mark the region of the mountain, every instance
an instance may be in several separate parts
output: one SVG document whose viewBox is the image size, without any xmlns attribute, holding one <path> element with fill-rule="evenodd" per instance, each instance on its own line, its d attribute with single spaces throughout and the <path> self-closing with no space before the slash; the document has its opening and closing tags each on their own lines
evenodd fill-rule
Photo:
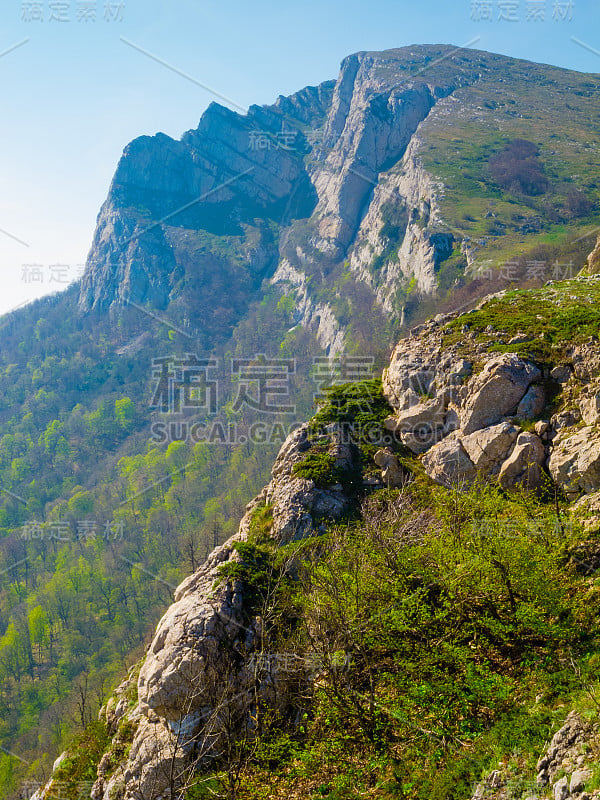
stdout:
<svg viewBox="0 0 600 800">
<path fill-rule="evenodd" d="M 442 44 L 352 55 L 344 61 L 338 78 L 241 115 L 214 103 L 179 142 L 162 134 L 137 139 L 125 149 L 101 212 L 82 282 L 1 319 L 0 399 L 0 795 L 17 799 L 24 781 L 47 781 L 55 758 L 79 732 L 100 758 L 115 732 L 93 722 L 108 693 L 140 659 L 178 584 L 206 564 L 198 585 L 212 582 L 220 557 L 212 551 L 235 535 L 247 503 L 259 494 L 285 441 L 304 453 L 308 442 L 288 438 L 323 399 L 323 386 L 375 378 L 389 362 L 393 344 L 429 319 L 475 306 L 483 296 L 520 286 L 540 291 L 547 280 L 597 272 L 597 247 L 586 264 L 598 225 L 598 77 Z M 297 494 L 284 457 L 275 525 L 303 531 L 310 541 L 333 511 L 353 516 L 363 483 L 406 474 L 402 464 L 367 440 L 359 449 L 324 438 L 298 474 L 317 488 Z M 426 382 L 413 388 L 436 443 L 416 467 L 435 479 L 452 462 L 444 454 L 452 441 L 464 465 L 479 469 L 467 438 L 476 434 Z M 514 310 L 504 304 L 488 324 L 489 306 L 472 319 L 474 338 L 460 327 L 446 334 L 461 359 L 477 374 L 485 348 L 505 348 L 531 330 L 506 330 L 501 318 Z M 512 445 L 529 431 L 531 419 L 494 441 L 493 476 L 509 462 L 512 480 L 528 473 L 530 454 L 542 455 L 534 438 L 511 467 Z M 353 398 L 337 397 L 350 419 L 362 413 L 378 441 L 382 419 L 392 411 L 373 383 Z M 427 431 L 409 417 L 388 433 L 414 467 L 413 446 Z M 522 341 L 527 362 L 546 358 L 556 332 L 576 329 L 536 311 L 548 322 L 548 342 Z M 78 781 L 96 781 L 96 760 L 78 764 Z M 137 708 L 133 679 L 116 702 Z M 542 403 L 537 373 L 526 370 L 534 403 Z M 558 470 L 588 474 L 567 452 Z M 270 556 L 260 549 L 249 556 L 270 571 Z M 112 744 L 126 752 L 133 726 Z M 270 533 L 269 508 L 254 525 Z M 585 300 L 567 314 L 586 320 Z M 509 355 L 497 368 L 512 381 Z M 246 563 L 235 566 L 227 566 L 248 577 Z M 552 400 L 551 384 L 542 400 Z"/>
<path fill-rule="evenodd" d="M 216 330 L 235 323 L 265 278 L 294 294 L 299 322 L 313 330 L 326 352 L 340 353 L 348 336 L 368 345 L 370 334 L 359 325 L 357 309 L 381 321 L 407 322 L 429 298 L 445 299 L 450 291 L 476 280 L 522 281 L 574 276 L 590 247 L 580 238 L 598 214 L 598 77 L 485 53 L 446 46 L 418 46 L 376 53 L 358 53 L 344 60 L 338 80 L 307 89 L 268 107 L 252 107 L 245 116 L 212 103 L 197 128 L 176 141 L 162 135 L 137 139 L 126 148 L 101 214 L 80 293 L 79 308 L 109 307 L 130 301 L 160 307 L 183 304 L 187 314 Z M 225 307 L 219 301 L 225 281 L 233 293 Z"/>
</svg>

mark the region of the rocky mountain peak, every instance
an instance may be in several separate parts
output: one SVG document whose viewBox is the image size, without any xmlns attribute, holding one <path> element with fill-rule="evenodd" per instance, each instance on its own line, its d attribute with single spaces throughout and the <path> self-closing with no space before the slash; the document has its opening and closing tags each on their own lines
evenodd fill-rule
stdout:
<svg viewBox="0 0 600 800">
<path fill-rule="evenodd" d="M 583 224 L 593 205 L 584 188 L 545 181 L 537 206 L 525 197 L 499 199 L 499 188 L 490 176 L 488 160 L 512 139 L 523 141 L 523 119 L 528 119 L 534 148 L 555 172 L 574 155 L 560 144 L 565 132 L 557 108 L 577 88 L 583 127 L 594 102 L 592 77 L 483 52 L 444 45 L 417 45 L 380 52 L 359 52 L 345 58 L 337 80 L 306 88 L 269 106 L 251 106 L 245 116 L 213 102 L 195 128 L 176 141 L 162 134 L 137 139 L 126 147 L 100 215 L 80 292 L 79 308 L 106 308 L 129 301 L 162 308 L 173 302 L 186 304 L 186 285 L 204 286 L 201 306 L 214 304 L 212 276 L 217 270 L 248 299 L 260 298 L 262 281 L 268 279 L 298 300 L 296 321 L 312 331 L 328 354 L 343 349 L 348 325 L 338 310 L 340 302 L 370 305 L 373 313 L 400 325 L 418 314 L 422 302 L 443 302 L 447 292 L 477 280 L 479 262 L 501 264 L 502 251 L 515 233 L 528 237 L 580 215 Z M 473 197 L 468 214 L 462 207 L 464 198 L 452 187 L 458 176 Z M 572 171 L 584 175 L 595 167 L 580 162 Z M 233 314 L 233 324 L 245 314 L 243 303 Z"/>
</svg>

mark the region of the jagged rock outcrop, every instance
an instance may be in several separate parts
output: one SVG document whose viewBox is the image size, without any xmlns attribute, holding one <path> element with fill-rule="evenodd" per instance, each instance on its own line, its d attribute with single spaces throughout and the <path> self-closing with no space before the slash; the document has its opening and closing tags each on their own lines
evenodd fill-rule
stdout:
<svg viewBox="0 0 600 800">
<path fill-rule="evenodd" d="M 476 431 L 461 438 L 461 444 L 476 469 L 480 470 L 489 475 L 497 475 L 509 455 L 513 450 L 519 434 L 519 427 L 508 422 L 503 422 L 495 425 Z"/>
<path fill-rule="evenodd" d="M 342 308 L 351 295 L 340 288 L 352 279 L 370 288 L 371 295 L 361 295 L 359 310 L 367 319 L 363 298 L 399 317 L 410 294 L 434 296 L 438 284 L 438 273 L 447 258 L 462 252 L 470 268 L 487 237 L 475 242 L 444 219 L 443 199 L 451 187 L 436 177 L 428 153 L 432 127 L 468 110 L 470 126 L 515 136 L 515 126 L 505 125 L 511 116 L 522 119 L 518 102 L 505 115 L 490 97 L 481 105 L 492 77 L 519 71 L 523 86 L 534 66 L 497 56 L 442 45 L 357 54 L 345 60 L 338 80 L 282 97 L 272 107 L 252 107 L 245 116 L 213 103 L 202 117 L 199 127 L 177 141 L 160 134 L 135 140 L 125 151 L 103 207 L 82 284 L 78 305 L 82 311 L 138 303 L 161 309 L 182 302 L 202 321 L 204 331 L 219 330 L 219 315 L 227 317 L 222 332 L 229 333 L 256 299 L 266 278 L 296 297 L 295 322 L 311 330 L 327 355 L 337 356 L 347 345 Z M 387 425 L 419 457 L 429 475 L 447 487 L 495 478 L 505 490 L 516 486 L 538 488 L 551 477 L 571 500 L 587 494 L 591 507 L 600 489 L 600 350 L 596 339 L 572 349 L 564 363 L 542 368 L 527 352 L 494 354 L 474 342 L 466 359 L 458 346 L 444 344 L 444 317 L 420 329 L 398 347 L 385 378 L 386 394 L 396 412 Z M 150 786 L 152 794 L 162 794 L 167 773 L 184 769 L 199 741 L 207 759 L 219 748 L 223 731 L 213 698 L 223 698 L 224 678 L 238 693 L 225 699 L 238 716 L 246 707 L 247 677 L 242 667 L 233 671 L 231 658 L 254 652 L 263 639 L 262 621 L 250 613 L 240 580 L 225 575 L 222 568 L 239 564 L 238 544 L 246 540 L 253 511 L 264 502 L 273 512 L 272 536 L 280 544 L 320 532 L 320 519 L 342 515 L 352 501 L 341 483 L 324 489 L 293 472 L 311 445 L 303 428 L 287 441 L 273 470 L 273 481 L 249 508 L 238 533 L 177 589 L 175 603 L 164 616 L 139 675 L 137 704 L 132 708 L 129 696 L 135 678 L 131 676 L 104 712 L 115 741 L 126 732 L 121 725 L 135 729 L 128 758 L 116 766 L 111 756 L 101 762 L 94 798 L 133 797 Z M 385 485 L 398 487 L 407 479 L 399 459 L 391 450 L 378 450 L 375 459 Z M 540 100 L 560 94 L 562 80 L 570 97 L 572 73 L 535 83 Z M 352 464 L 353 454 L 332 431 L 329 453 L 339 467 Z M 285 686 L 260 683 L 260 696 L 285 704 Z M 586 780 L 581 775 L 557 784 L 560 795 L 577 792 Z M 446 287 L 467 279 L 460 258 L 454 265 Z M 565 400 L 558 412 L 548 406 L 556 388 Z M 588 271 L 597 269 L 598 248 L 589 256 Z M 187 298 L 185 289 L 193 285 L 196 293 Z"/>
<path fill-rule="evenodd" d="M 487 344 L 468 339 L 468 314 L 463 317 L 470 349 L 470 359 L 461 358 L 464 349 L 459 343 L 445 344 L 447 326 L 455 317 L 438 317 L 417 329 L 396 347 L 389 367 L 384 373 L 384 392 L 395 412 L 386 423 L 414 453 L 420 455 L 425 471 L 436 481 L 446 486 L 467 485 L 482 477 L 494 477 L 505 490 L 518 485 L 537 490 L 552 479 L 570 499 L 600 491 L 600 433 L 597 426 L 600 418 L 600 345 L 596 339 L 590 339 L 587 344 L 567 347 L 567 361 L 542 368 L 532 360 L 516 353 L 490 354 Z M 565 397 L 561 410 L 543 419 L 550 397 Z M 478 304 L 481 309 L 495 298 L 491 297 Z"/>
<path fill-rule="evenodd" d="M 546 460 L 546 452 L 543 442 L 536 434 L 529 432 L 521 432 L 518 437 L 514 448 L 510 456 L 502 464 L 498 477 L 499 484 L 505 489 L 510 489 L 517 485 L 533 490 L 541 488 L 543 483 L 543 473 L 542 468 Z"/>
<path fill-rule="evenodd" d="M 420 79 L 409 81 L 400 86 L 380 69 L 377 57 L 372 54 L 361 53 L 348 58 L 343 62 L 340 76 L 334 94 L 331 113 L 324 132 L 323 147 L 329 150 L 323 166 L 316 171 L 315 184 L 319 197 L 316 213 L 319 219 L 320 246 L 326 251 L 342 253 L 355 237 L 360 214 L 373 185 L 377 185 L 378 174 L 386 164 L 397 162 L 403 155 L 419 125 L 426 117 L 437 100 L 451 93 L 455 87 L 447 83 L 443 86 L 431 85 Z"/>
<path fill-rule="evenodd" d="M 387 68 L 390 59 L 375 53 L 359 53 L 344 60 L 338 81 L 308 88 L 269 107 L 251 107 L 246 117 L 213 103 L 203 115 L 198 129 L 187 133 L 177 142 L 162 134 L 136 139 L 125 150 L 99 218 L 80 292 L 79 305 L 82 310 L 131 303 L 163 308 L 181 296 L 184 285 L 200 276 L 207 296 L 220 290 L 213 273 L 222 273 L 230 285 L 257 291 L 262 280 L 272 274 L 274 283 L 297 292 L 297 321 L 314 332 L 328 354 L 336 355 L 344 346 L 343 329 L 329 303 L 314 299 L 306 281 L 322 254 L 341 263 L 357 238 L 350 260 L 358 278 L 371 285 L 378 302 L 390 313 L 394 310 L 391 298 L 400 276 L 415 275 L 420 290 L 434 292 L 436 264 L 452 250 L 452 236 L 422 226 L 439 222 L 435 201 L 435 183 L 419 162 L 414 134 L 435 104 L 461 86 L 478 79 L 479 71 L 457 61 L 455 78 L 400 79 L 396 70 Z M 366 265 L 383 245 L 380 217 L 391 187 L 407 211 L 401 257 L 387 268 L 383 284 L 374 286 Z M 299 263 L 289 264 L 288 234 L 279 242 L 271 221 L 301 243 L 291 250 Z M 379 190 L 380 174 L 402 159 L 402 170 Z M 295 231 L 294 220 L 311 217 L 310 237 Z M 400 67 L 407 58 L 403 51 L 392 51 Z M 428 59 L 427 48 L 418 48 L 417 57 Z M 373 186 L 377 187 L 377 196 L 371 200 Z"/>
<path fill-rule="evenodd" d="M 223 254 L 211 254 L 205 243 L 208 235 L 229 237 L 257 286 L 276 259 L 277 247 L 267 229 L 270 216 L 281 222 L 295 215 L 309 215 L 317 201 L 302 159 L 309 147 L 300 129 L 305 118 L 313 121 L 324 109 L 330 94 L 327 84 L 314 91 L 292 129 L 281 111 L 285 106 L 290 114 L 298 105 L 293 98 L 269 108 L 252 107 L 245 118 L 213 102 L 203 116 L 199 127 L 176 142 L 163 134 L 136 139 L 125 149 L 100 215 L 80 293 L 79 305 L 83 310 L 132 302 L 164 307 L 186 271 L 207 272 L 215 259 L 222 270 L 241 269 Z M 286 135 L 285 146 L 280 146 L 280 136 Z M 205 231 L 204 239 L 199 238 L 199 231 Z"/>
<path fill-rule="evenodd" d="M 540 379 L 541 375 L 537 367 L 524 361 L 512 353 L 492 358 L 485 365 L 483 369 L 468 385 L 466 395 L 458 413 L 461 429 L 465 435 L 497 423 L 504 417 L 516 413 L 517 409 L 533 382 Z"/>
<path fill-rule="evenodd" d="M 529 800 L 589 800 L 600 797 L 600 790 L 586 791 L 597 765 L 597 755 L 600 742 L 598 725 L 590 724 L 576 712 L 572 711 L 568 715 L 563 726 L 557 731 L 537 763 L 536 777 L 528 782 L 518 775 L 511 774 L 505 769 L 497 769 L 475 788 L 471 800 L 508 800 L 512 797 L 520 796 Z M 514 795 L 517 790 L 520 794 Z"/>
<path fill-rule="evenodd" d="M 381 468 L 381 475 L 384 485 L 390 488 L 399 488 L 406 484 L 409 479 L 409 474 L 400 464 L 397 455 L 389 448 L 385 448 L 380 450 L 375 454 L 374 459 L 375 464 Z"/>
<path fill-rule="evenodd" d="M 249 504 L 236 535 L 214 550 L 199 570 L 184 581 L 176 590 L 173 604 L 163 617 L 141 667 L 137 681 L 138 703 L 131 709 L 124 699 L 135 676 L 131 676 L 103 712 L 112 731 L 125 719 L 134 725 L 135 731 L 128 758 L 109 774 L 106 768 L 109 758 L 102 763 L 92 796 L 96 800 L 136 800 L 140 797 L 160 797 L 169 791 L 170 775 L 185 773 L 186 764 L 216 757 L 226 737 L 234 734 L 226 729 L 219 703 L 227 706 L 229 720 L 236 715 L 241 719 L 253 703 L 257 686 L 256 675 L 249 671 L 248 658 L 263 645 L 263 622 L 258 612 L 249 608 L 242 580 L 223 577 L 223 567 L 241 559 L 235 544 L 247 541 L 254 511 L 265 504 L 272 508 L 273 522 L 271 536 L 281 544 L 317 533 L 323 519 L 339 517 L 349 506 L 351 500 L 340 485 L 319 489 L 313 481 L 295 476 L 294 468 L 310 451 L 312 444 L 305 425 L 287 437 L 272 470 L 272 480 L 259 496 Z M 286 675 L 260 682 L 258 693 L 275 707 L 286 706 Z M 351 448 L 343 443 L 332 429 L 330 433 L 330 449 L 340 469 L 352 468 L 354 456 Z"/>
<path fill-rule="evenodd" d="M 436 293 L 436 268 L 452 251 L 454 236 L 445 229 L 439 201 L 444 190 L 443 185 L 424 169 L 418 151 L 423 144 L 417 129 L 398 167 L 383 176 L 376 187 L 367 213 L 361 223 L 350 253 L 350 267 L 359 278 L 373 288 L 381 305 L 390 312 L 394 310 L 394 293 L 413 278 L 418 290 L 425 294 Z M 393 235 L 399 237 L 399 245 L 385 256 Z M 377 273 L 373 273 L 372 266 L 374 258 L 383 261 Z M 386 226 L 386 221 L 392 214 L 395 224 Z M 440 100 L 441 105 L 450 101 Z"/>
<path fill-rule="evenodd" d="M 276 708 L 286 708 L 292 679 L 295 687 L 302 676 L 258 676 L 248 667 L 252 655 L 265 647 L 266 623 L 235 568 L 243 562 L 239 545 L 248 541 L 256 513 L 268 509 L 273 517 L 268 534 L 278 546 L 322 532 L 323 520 L 340 518 L 353 505 L 351 483 L 315 484 L 300 467 L 309 455 L 328 456 L 339 474 L 357 474 L 358 454 L 336 422 L 316 434 L 307 423 L 293 432 L 284 443 L 273 467 L 271 481 L 248 507 L 237 534 L 213 552 L 202 567 L 178 586 L 173 603 L 164 616 L 138 673 L 132 672 L 103 711 L 116 749 L 130 736 L 130 748 L 126 759 L 109 753 L 101 760 L 93 800 L 136 800 L 141 796 L 165 797 L 174 774 L 185 774 L 186 768 L 214 758 L 232 731 L 224 726 L 223 707 L 234 727 L 250 720 L 249 710 L 260 697 Z M 600 433 L 596 424 L 600 367 L 600 344 L 593 338 L 584 344 L 564 345 L 558 363 L 537 363 L 533 355 L 490 352 L 489 343 L 470 333 L 467 316 L 438 316 L 398 343 L 383 379 L 383 391 L 395 413 L 385 422 L 420 459 L 427 474 L 441 485 L 454 488 L 493 478 L 507 491 L 519 485 L 536 491 L 552 479 L 570 500 L 584 496 L 573 508 L 574 513 L 584 512 L 591 521 L 598 518 L 600 489 Z M 539 799 L 550 785 L 555 796 L 584 799 L 587 767 L 580 745 L 593 734 L 579 718 L 571 717 L 555 737 L 539 767 Z M 378 486 L 401 487 L 410 478 L 395 450 L 388 447 L 376 451 L 374 459 L 382 474 Z M 507 778 L 498 770 L 477 789 L 476 798 L 502 798 Z M 486 299 L 478 305 L 483 312 L 494 299 Z M 137 701 L 130 700 L 137 680 Z M 551 396 L 553 415 L 546 404 Z M 462 329 L 462 340 L 452 333 Z M 567 782 L 559 772 L 568 771 Z"/>
<path fill-rule="evenodd" d="M 575 499 L 582 493 L 587 494 L 592 493 L 600 487 L 600 434 L 593 427 L 586 427 L 574 432 L 568 428 L 556 435 L 548 465 L 551 474 L 556 483 L 562 487 L 569 497 Z"/>
<path fill-rule="evenodd" d="M 597 382 L 591 385 L 584 386 L 582 390 L 578 405 L 582 417 L 585 424 L 592 427 L 597 425 L 600 421 L 600 387 Z"/>
<path fill-rule="evenodd" d="M 546 458 L 544 446 L 536 434 L 525 434 L 515 421 L 520 410 L 525 418 L 532 419 L 540 408 L 540 401 L 528 402 L 535 388 L 535 398 L 543 397 L 543 388 L 535 383 L 541 379 L 540 369 L 513 354 L 489 356 L 478 374 L 471 376 L 473 366 L 451 348 L 447 351 L 442 346 L 441 325 L 445 320 L 434 321 L 425 331 L 400 343 L 393 354 L 390 367 L 384 374 L 384 391 L 390 403 L 398 412 L 385 423 L 389 428 L 398 432 L 403 442 L 414 452 L 423 455 L 422 462 L 428 474 L 443 485 L 450 486 L 456 482 L 470 484 L 480 475 L 500 475 L 501 484 L 507 488 L 518 484 L 539 485 L 542 477 L 540 468 Z M 424 403 L 417 392 L 434 396 Z"/>
</svg>

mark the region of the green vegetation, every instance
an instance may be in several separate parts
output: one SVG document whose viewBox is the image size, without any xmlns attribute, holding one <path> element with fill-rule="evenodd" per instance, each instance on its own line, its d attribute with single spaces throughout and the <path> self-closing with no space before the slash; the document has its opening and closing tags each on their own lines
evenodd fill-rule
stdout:
<svg viewBox="0 0 600 800">
<path fill-rule="evenodd" d="M 327 427 L 331 425 L 338 426 L 349 440 L 359 447 L 364 458 L 368 460 L 382 444 L 392 444 L 392 437 L 385 429 L 383 420 L 391 414 L 392 410 L 383 394 L 381 380 L 374 379 L 339 385 L 326 390 L 323 400 L 319 402 L 320 408 L 310 422 L 310 434 L 314 436 L 322 435 Z"/>
<path fill-rule="evenodd" d="M 252 512 L 249 528 L 248 541 L 260 544 L 268 540 L 271 532 L 273 520 L 273 510 L 271 504 L 260 504 Z"/>
<path fill-rule="evenodd" d="M 466 493 L 451 492 L 419 479 L 403 491 L 380 491 L 365 501 L 359 519 L 331 527 L 325 535 L 283 549 L 294 549 L 296 580 L 278 595 L 284 607 L 270 651 L 295 654 L 305 667 L 296 705 L 297 724 L 274 719 L 253 745 L 236 797 L 240 800 L 293 797 L 328 798 L 400 798 L 410 800 L 465 800 L 474 783 L 501 764 L 515 798 L 521 781 L 535 777 L 535 763 L 545 743 L 573 706 L 595 719 L 599 711 L 588 695 L 590 685 L 598 689 L 600 585 L 596 574 L 578 570 L 582 553 L 595 551 L 597 536 L 587 537 L 575 526 L 567 525 L 554 508 L 524 493 L 508 497 L 492 486 L 479 486 Z M 214 774 L 213 790 L 220 796 L 220 777 Z M 289 622 L 285 636 L 280 625 L 286 610 Z M 198 798 L 202 783 L 188 797 Z"/>
<path fill-rule="evenodd" d="M 479 294 L 492 292 L 511 284 L 519 285 L 573 277 L 583 266 L 595 239 L 584 236 L 597 224 L 600 196 L 600 167 L 598 130 L 593 126 L 597 76 L 576 75 L 573 82 L 559 69 L 516 62 L 511 68 L 509 78 L 497 71 L 494 58 L 482 53 L 480 68 L 482 78 L 474 85 L 457 92 L 452 114 L 432 114 L 422 124 L 420 155 L 424 168 L 445 186 L 438 200 L 442 222 L 430 226 L 431 233 L 450 231 L 458 242 L 467 241 L 476 262 L 467 268 L 461 253 L 454 253 L 450 264 L 441 264 L 440 296 L 449 298 L 453 291 L 465 287 L 480 271 L 483 276 Z M 419 321 L 433 308 L 410 309 L 409 325 Z M 543 274 L 536 278 L 535 263 Z"/>
<path fill-rule="evenodd" d="M 317 487 L 322 488 L 326 488 L 338 482 L 341 476 L 340 470 L 336 468 L 335 458 L 331 455 L 325 452 L 311 452 L 300 462 L 295 465 L 293 470 L 294 474 L 301 478 L 314 481 Z"/>
<path fill-rule="evenodd" d="M 555 283 L 538 290 L 518 290 L 507 292 L 503 297 L 490 300 L 480 309 L 460 316 L 447 325 L 446 344 L 459 343 L 466 353 L 474 344 L 490 344 L 490 351 L 523 353 L 543 362 L 553 360 L 558 363 L 565 349 L 598 335 L 600 327 L 600 282 L 592 278 Z M 475 339 L 466 339 L 462 330 L 465 324 Z M 509 344 L 509 339 L 522 334 L 525 341 Z"/>
<path fill-rule="evenodd" d="M 254 611 L 264 603 L 268 596 L 273 577 L 273 566 L 274 556 L 273 547 L 266 543 L 261 545 L 246 541 L 235 543 L 234 548 L 239 557 L 239 561 L 229 562 L 219 567 L 220 578 L 241 582 L 244 596 L 247 601 L 246 611 L 250 613 Z"/>
<path fill-rule="evenodd" d="M 294 466 L 293 472 L 300 477 L 314 481 L 319 488 L 326 488 L 340 482 L 350 494 L 360 495 L 363 470 L 373 467 L 373 454 L 383 446 L 395 445 L 398 451 L 404 454 L 405 450 L 399 443 L 395 443 L 393 437 L 384 427 L 384 420 L 393 412 L 384 396 L 380 378 L 335 386 L 326 390 L 323 398 L 319 400 L 319 409 L 311 421 L 308 434 L 313 446 L 304 458 Z M 336 446 L 338 440 L 355 455 L 353 468 L 343 469 L 336 465 L 336 459 L 330 449 Z"/>
<path fill-rule="evenodd" d="M 273 460 L 295 416 L 271 414 L 266 418 L 248 406 L 233 410 L 238 387 L 231 378 L 231 358 L 263 351 L 286 358 L 322 355 L 302 330 L 292 340 L 288 335 L 294 308 L 268 289 L 230 336 L 215 335 L 210 345 L 219 363 L 219 413 L 208 417 L 200 410 L 185 417 L 186 423 L 214 423 L 222 433 L 209 441 L 188 440 L 179 425 L 172 437 L 151 441 L 152 399 L 155 390 L 154 357 L 183 358 L 193 349 L 200 357 L 208 343 L 191 339 L 135 309 L 124 309 L 113 317 L 72 315 L 72 289 L 0 320 L 3 341 L 0 368 L 0 548 L 0 746 L 30 763 L 0 754 L 0 795 L 6 800 L 19 797 L 19 782 L 49 774 L 53 760 L 94 718 L 101 703 L 131 665 L 140 658 L 160 616 L 172 600 L 173 588 L 205 559 L 207 554 L 236 530 L 246 504 L 266 483 Z M 289 389 L 301 417 L 308 416 L 316 386 L 307 368 L 290 377 Z M 250 427 L 258 421 L 267 432 L 251 441 Z M 179 329 L 180 308 L 164 313 Z M 232 423 L 236 426 L 234 439 L 225 435 Z M 256 525 L 268 528 L 267 513 Z"/>
<path fill-rule="evenodd" d="M 268 505 L 258 505 L 252 513 L 247 540 L 235 542 L 234 549 L 238 557 L 237 560 L 225 563 L 218 568 L 219 580 L 241 581 L 245 602 L 245 611 L 249 617 L 272 599 L 272 587 L 282 575 L 274 539 L 270 536 L 273 519 L 272 508 Z"/>
<path fill-rule="evenodd" d="M 51 800 L 80 800 L 85 790 L 89 792 L 97 776 L 97 767 L 102 756 L 110 743 L 110 739 L 104 725 L 97 721 L 89 724 L 83 732 L 76 738 L 71 747 L 69 755 L 63 759 L 54 774 L 52 787 L 47 797 Z"/>
</svg>

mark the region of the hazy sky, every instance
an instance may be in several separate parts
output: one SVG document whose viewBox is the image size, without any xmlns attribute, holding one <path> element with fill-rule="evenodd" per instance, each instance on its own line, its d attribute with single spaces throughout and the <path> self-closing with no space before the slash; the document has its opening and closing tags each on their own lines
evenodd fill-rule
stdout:
<svg viewBox="0 0 600 800">
<path fill-rule="evenodd" d="M 0 314 L 36 296 L 64 288 L 81 270 L 90 245 L 96 217 L 123 147 L 135 136 L 162 131 L 174 137 L 197 125 L 201 113 L 214 98 L 201 84 L 243 106 L 272 102 L 277 97 L 336 76 L 341 58 L 354 51 L 383 49 L 418 43 L 447 43 L 478 48 L 590 72 L 600 72 L 599 0 L 370 0 L 305 0 L 301 3 L 283 0 L 114 0 L 42 0 L 38 2 L 3 0 L 0 12 L 0 82 L 4 120 L 1 127 L 0 262 L 3 277 Z M 191 77 L 192 81 L 147 56 L 140 49 Z"/>
</svg>

